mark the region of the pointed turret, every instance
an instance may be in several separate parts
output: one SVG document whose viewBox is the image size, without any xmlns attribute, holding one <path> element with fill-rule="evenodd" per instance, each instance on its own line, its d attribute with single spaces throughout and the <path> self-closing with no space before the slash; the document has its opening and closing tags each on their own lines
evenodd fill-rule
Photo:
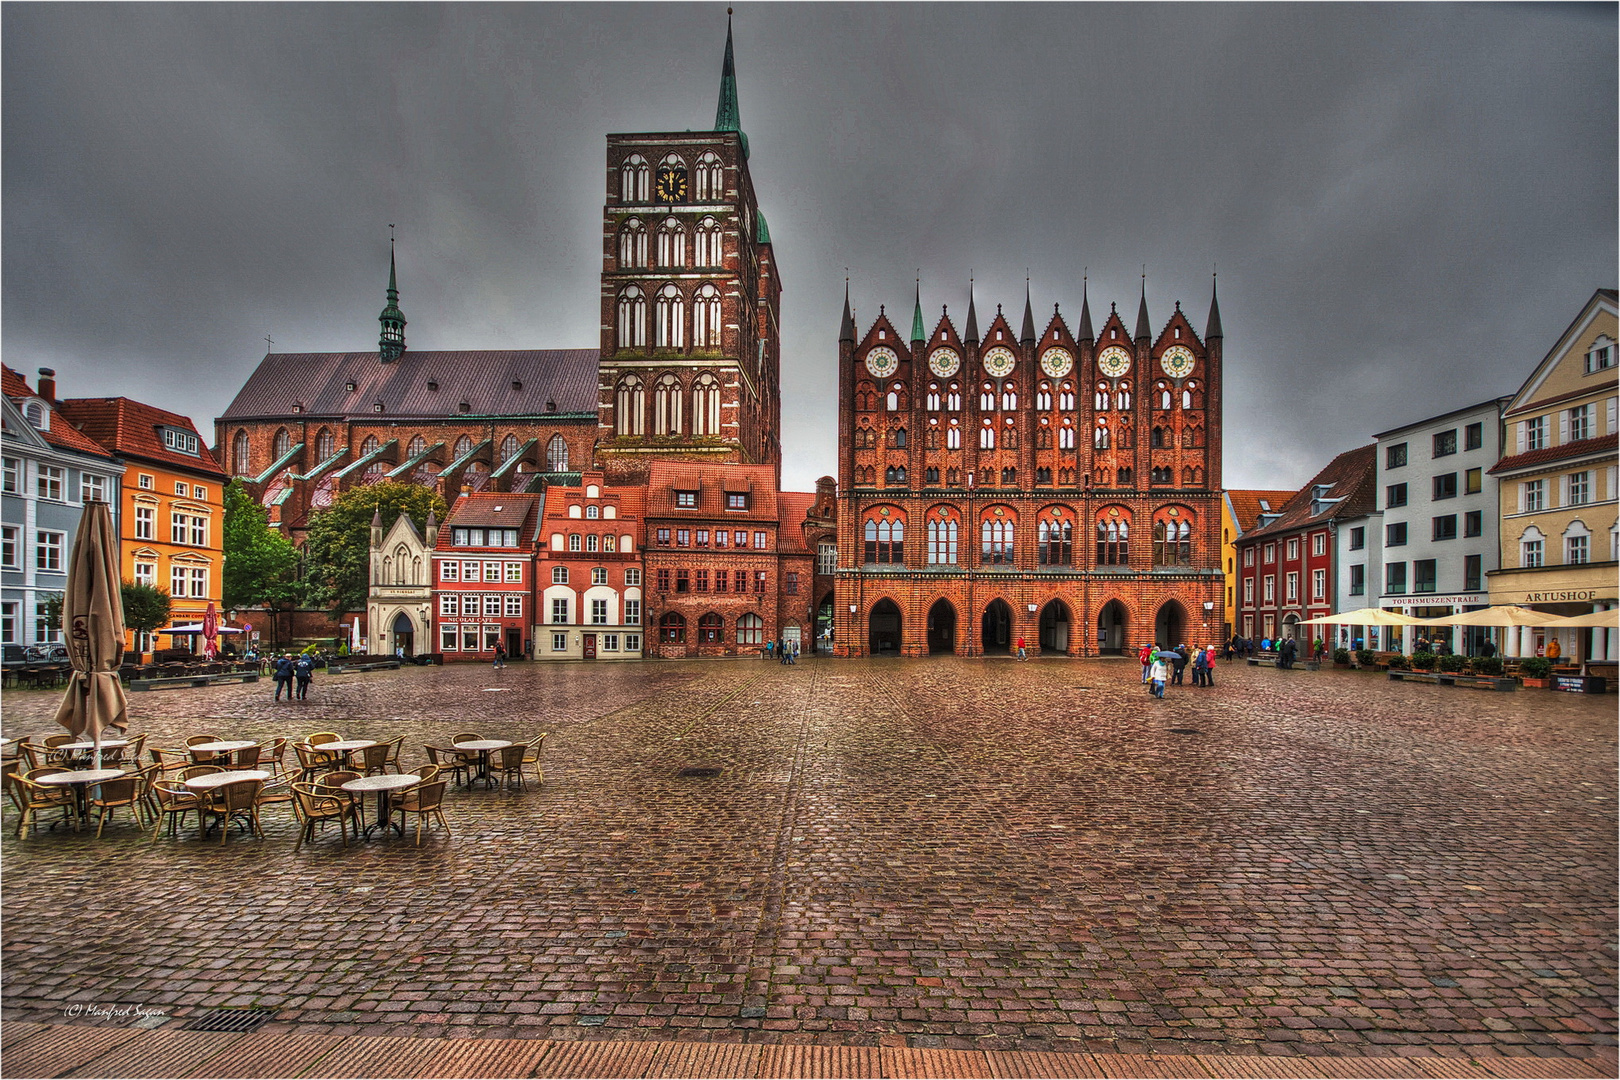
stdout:
<svg viewBox="0 0 1620 1080">
<path fill-rule="evenodd" d="M 383 363 L 398 360 L 405 350 L 404 330 L 406 321 L 399 306 L 393 243 L 391 238 L 390 265 L 390 276 L 386 294 L 387 302 L 379 317 L 381 332 L 379 343 L 380 356 Z"/>
<path fill-rule="evenodd" d="M 1020 343 L 1026 346 L 1033 346 L 1036 340 L 1036 333 L 1033 318 L 1028 278 L 1026 278 L 1026 304 L 1020 334 Z"/>
<path fill-rule="evenodd" d="M 973 292 L 973 282 L 970 277 L 970 296 L 968 312 L 964 332 L 964 342 L 971 342 L 976 346 L 979 342 L 980 338 L 977 321 Z"/>
<path fill-rule="evenodd" d="M 1135 333 L 1136 339 L 1146 339 L 1151 338 L 1151 328 L 1145 296 L 1145 273 L 1142 280 L 1142 291 Z"/>
<path fill-rule="evenodd" d="M 435 512 L 431 508 L 425 524 L 425 546 L 431 550 L 437 546 L 439 527 Z"/>
<path fill-rule="evenodd" d="M 920 342 L 926 339 L 926 335 L 920 303 L 920 277 L 917 281 L 914 305 L 914 314 L 911 335 L 912 342 Z"/>
<path fill-rule="evenodd" d="M 1086 280 L 1083 276 L 1083 289 L 1082 310 L 1079 322 L 1077 334 L 1078 340 L 1089 342 L 1095 340 L 1089 310 L 1089 304 Z"/>
<path fill-rule="evenodd" d="M 735 73 L 730 8 L 728 11 L 727 36 L 722 69 L 721 84 L 714 128 L 718 132 L 737 132 L 741 140 L 745 158 L 749 155 L 747 139 L 740 126 L 740 113 Z"/>
<path fill-rule="evenodd" d="M 1212 274 L 1212 296 L 1205 336 L 1206 342 L 1223 337 L 1222 333 L 1216 288 L 1215 276 Z"/>
<path fill-rule="evenodd" d="M 849 300 L 849 283 L 847 277 L 842 320 L 839 341 L 853 343 L 855 339 L 855 327 Z"/>
<path fill-rule="evenodd" d="M 370 546 L 372 550 L 380 550 L 383 540 L 383 528 L 379 502 L 374 512 L 369 531 Z"/>
</svg>

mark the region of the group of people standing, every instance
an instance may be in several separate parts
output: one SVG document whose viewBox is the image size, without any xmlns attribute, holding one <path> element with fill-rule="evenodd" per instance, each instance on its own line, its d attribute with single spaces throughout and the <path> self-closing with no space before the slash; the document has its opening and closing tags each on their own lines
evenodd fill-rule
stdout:
<svg viewBox="0 0 1620 1080">
<path fill-rule="evenodd" d="M 774 657 L 781 663 L 787 665 L 795 665 L 800 651 L 800 645 L 798 641 L 779 638 L 767 643 L 762 654 L 768 659 Z"/>
<path fill-rule="evenodd" d="M 273 659 L 272 675 L 275 685 L 275 700 L 279 702 L 285 689 L 288 700 L 306 700 L 313 673 L 313 660 L 308 654 L 301 654 L 296 657 L 285 653 Z"/>
<path fill-rule="evenodd" d="M 1174 649 L 1160 649 L 1157 645 L 1144 644 L 1139 651 L 1139 660 L 1142 665 L 1142 680 L 1155 698 L 1164 699 L 1166 685 L 1182 685 L 1186 668 L 1190 665 L 1193 670 L 1193 686 L 1213 687 L 1216 647 L 1212 645 L 1190 649 L 1185 643 Z"/>
</svg>

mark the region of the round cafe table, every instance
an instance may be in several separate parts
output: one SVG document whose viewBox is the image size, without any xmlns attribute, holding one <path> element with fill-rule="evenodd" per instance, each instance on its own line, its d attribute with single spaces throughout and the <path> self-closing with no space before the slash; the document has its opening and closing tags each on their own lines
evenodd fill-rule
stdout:
<svg viewBox="0 0 1620 1080">
<path fill-rule="evenodd" d="M 73 787 L 78 815 L 81 820 L 87 817 L 86 799 L 88 786 L 97 783 L 130 775 L 119 769 L 88 769 L 68 771 L 33 778 L 36 783 L 53 786 L 68 786 Z"/>
<path fill-rule="evenodd" d="M 253 740 L 223 740 L 193 745 L 186 748 L 190 752 L 219 753 L 227 753 L 257 745 Z"/>
<path fill-rule="evenodd" d="M 340 785 L 343 790 L 356 794 L 377 792 L 376 816 L 374 822 L 364 830 L 368 837 L 373 829 L 382 828 L 385 832 L 391 820 L 390 797 L 392 792 L 413 786 L 421 781 L 421 776 L 413 774 L 384 774 L 350 780 Z M 403 823 L 398 829 L 403 836 Z"/>
<path fill-rule="evenodd" d="M 86 751 L 93 750 L 97 744 L 92 740 L 59 744 L 54 749 L 58 750 L 82 750 Z M 99 745 L 104 749 L 121 748 L 129 745 L 129 739 L 103 739 Z"/>
<path fill-rule="evenodd" d="M 378 744 L 378 740 L 363 739 L 347 739 L 323 743 L 315 745 L 315 749 L 324 752 L 336 752 L 341 755 L 344 762 L 352 766 L 352 762 L 349 756 L 351 752 L 367 749 Z"/>
<path fill-rule="evenodd" d="M 271 773 L 264 770 L 230 770 L 206 774 L 185 780 L 184 785 L 189 790 L 198 792 L 207 791 L 233 782 L 245 780 L 269 780 Z"/>
<path fill-rule="evenodd" d="M 487 787 L 489 778 L 489 756 L 492 751 L 499 750 L 514 745 L 510 740 L 473 740 L 451 744 L 453 748 L 460 751 L 472 751 L 478 753 L 477 777 L 470 777 L 466 786 L 470 787 L 474 779 L 485 779 Z"/>
</svg>

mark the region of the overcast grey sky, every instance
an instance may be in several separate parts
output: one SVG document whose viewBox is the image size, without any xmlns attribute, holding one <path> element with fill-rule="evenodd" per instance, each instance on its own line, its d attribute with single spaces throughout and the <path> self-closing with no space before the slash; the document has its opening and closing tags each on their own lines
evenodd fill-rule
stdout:
<svg viewBox="0 0 1620 1080">
<path fill-rule="evenodd" d="M 1218 263 L 1227 366 L 1226 485 L 1290 488 L 1371 433 L 1514 390 L 1595 288 L 1617 285 L 1617 10 L 1615 5 L 740 5 L 734 21 L 741 116 L 783 280 L 784 480 L 800 490 L 836 468 L 836 342 L 846 266 L 863 326 L 883 303 L 908 316 L 917 269 L 930 323 L 946 303 L 960 327 L 971 267 L 982 317 L 999 302 L 1019 315 L 1026 269 L 1039 318 L 1057 304 L 1077 318 L 1085 268 L 1095 315 L 1114 300 L 1133 318 L 1144 263 L 1155 332 L 1179 299 L 1202 329 Z M 5 362 L 27 374 L 53 365 L 63 396 L 131 395 L 190 414 L 205 433 L 265 352 L 374 349 L 387 270 L 388 222 L 398 224 L 401 301 L 412 348 L 596 348 L 606 133 L 711 127 L 725 34 L 725 5 L 4 5 L 3 22 L 3 341 Z"/>
</svg>

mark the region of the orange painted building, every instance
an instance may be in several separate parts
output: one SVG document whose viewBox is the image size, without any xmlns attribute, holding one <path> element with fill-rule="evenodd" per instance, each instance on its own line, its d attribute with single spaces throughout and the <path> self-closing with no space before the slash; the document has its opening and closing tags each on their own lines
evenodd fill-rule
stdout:
<svg viewBox="0 0 1620 1080">
<path fill-rule="evenodd" d="M 228 478 L 189 418 L 126 398 L 75 399 L 59 402 L 59 410 L 74 426 L 118 457 L 125 465 L 120 508 L 121 570 L 125 579 L 166 588 L 171 594 L 170 626 L 200 623 L 210 601 L 220 609 L 222 623 L 224 488 Z M 136 643 L 130 630 L 125 648 L 145 652 L 157 648 L 194 646 L 201 650 L 200 635 L 174 635 Z"/>
</svg>

